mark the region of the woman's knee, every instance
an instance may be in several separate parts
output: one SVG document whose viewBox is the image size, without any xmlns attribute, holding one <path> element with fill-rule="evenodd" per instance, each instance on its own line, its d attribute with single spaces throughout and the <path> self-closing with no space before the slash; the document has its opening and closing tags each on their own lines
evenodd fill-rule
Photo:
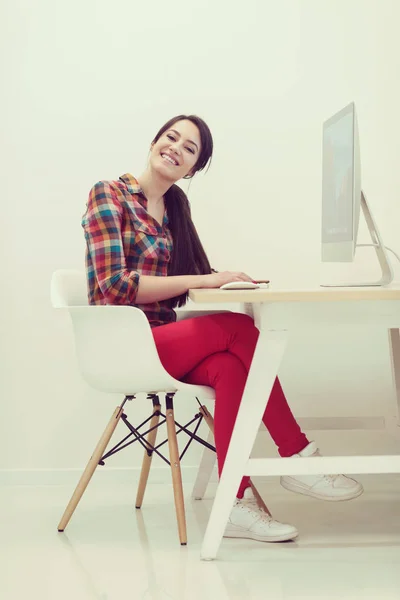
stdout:
<svg viewBox="0 0 400 600">
<path fill-rule="evenodd" d="M 254 320 L 248 315 L 241 313 L 232 312 L 230 313 L 224 313 L 224 324 L 229 331 L 233 334 L 236 340 L 245 346 L 251 351 L 253 352 L 259 335 L 259 330 L 255 327 Z"/>
<path fill-rule="evenodd" d="M 241 387 L 245 384 L 247 377 L 247 372 L 240 359 L 234 355 L 228 352 L 219 352 L 207 358 L 206 361 L 206 367 L 209 375 L 210 383 L 212 383 L 213 387 L 222 385 L 224 387 L 238 386 Z"/>
</svg>

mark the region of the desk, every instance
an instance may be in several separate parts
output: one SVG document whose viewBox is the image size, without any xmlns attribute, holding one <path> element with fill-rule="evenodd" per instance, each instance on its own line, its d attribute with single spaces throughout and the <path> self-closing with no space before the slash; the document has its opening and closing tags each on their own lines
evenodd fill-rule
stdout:
<svg viewBox="0 0 400 600">
<path fill-rule="evenodd" d="M 290 331 L 308 331 L 314 327 L 332 327 L 336 330 L 341 327 L 378 325 L 388 330 L 397 408 L 400 409 L 400 286 L 393 287 L 341 288 L 321 288 L 298 290 L 259 289 L 238 291 L 214 289 L 189 290 L 189 298 L 199 307 L 205 303 L 219 304 L 238 303 L 244 304 L 246 313 L 252 316 L 260 333 L 235 425 L 226 459 L 207 527 L 201 551 L 201 559 L 212 560 L 216 557 L 242 475 L 290 475 L 330 473 L 400 473 L 400 456 L 354 456 L 302 458 L 300 462 L 289 458 L 252 459 L 250 456 L 265 407 L 266 400 L 269 396 L 282 359 Z"/>
</svg>

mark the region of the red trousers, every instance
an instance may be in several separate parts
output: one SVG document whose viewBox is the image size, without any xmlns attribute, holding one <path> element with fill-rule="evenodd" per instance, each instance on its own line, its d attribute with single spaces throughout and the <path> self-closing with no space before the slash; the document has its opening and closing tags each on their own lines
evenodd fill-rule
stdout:
<svg viewBox="0 0 400 600">
<path fill-rule="evenodd" d="M 192 318 L 153 328 L 153 334 L 161 362 L 166 370 L 175 378 L 193 384 L 210 386 L 215 389 L 216 398 L 214 412 L 214 432 L 218 463 L 218 470 L 221 474 L 233 429 L 259 333 L 250 316 L 237 313 L 227 312 Z M 306 436 L 301 431 L 289 407 L 280 383 L 277 377 L 262 419 L 277 447 L 281 456 L 289 456 L 302 450 L 308 443 Z M 242 499 L 244 491 L 249 485 L 249 477 L 243 477 L 237 496 Z"/>
</svg>

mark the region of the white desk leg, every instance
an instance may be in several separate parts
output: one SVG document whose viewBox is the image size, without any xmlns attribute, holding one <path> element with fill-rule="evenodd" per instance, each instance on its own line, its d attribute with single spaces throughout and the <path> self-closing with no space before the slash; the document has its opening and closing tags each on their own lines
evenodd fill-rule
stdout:
<svg viewBox="0 0 400 600">
<path fill-rule="evenodd" d="M 202 560 L 213 560 L 216 556 L 242 476 L 246 474 L 246 465 L 251 453 L 261 420 L 284 353 L 287 337 L 287 331 L 265 331 L 261 330 L 234 428 L 225 462 L 202 545 L 201 556 Z"/>
<path fill-rule="evenodd" d="M 399 329 L 389 329 L 389 344 L 391 360 L 393 380 L 395 391 L 397 408 L 396 421 L 396 425 L 400 427 L 400 333 Z"/>
<path fill-rule="evenodd" d="M 203 498 L 212 475 L 213 470 L 216 462 L 216 453 L 205 447 L 203 453 L 199 468 L 197 477 L 192 492 L 192 498 L 196 500 L 200 500 Z M 208 434 L 207 442 L 214 445 L 214 436 L 211 429 Z"/>
</svg>

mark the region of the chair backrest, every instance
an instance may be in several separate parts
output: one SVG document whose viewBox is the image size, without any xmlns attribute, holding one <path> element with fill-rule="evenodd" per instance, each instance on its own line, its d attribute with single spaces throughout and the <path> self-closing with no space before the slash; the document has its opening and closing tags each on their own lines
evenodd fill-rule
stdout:
<svg viewBox="0 0 400 600">
<path fill-rule="evenodd" d="M 55 308 L 67 308 L 72 320 L 76 351 L 80 372 L 90 386 L 105 392 L 120 393 L 128 395 L 142 392 L 173 391 L 177 389 L 177 381 L 166 372 L 160 361 L 150 326 L 145 314 L 140 309 L 125 305 L 88 305 L 85 274 L 79 271 L 59 270 L 53 274 L 51 282 L 51 301 Z"/>
</svg>

